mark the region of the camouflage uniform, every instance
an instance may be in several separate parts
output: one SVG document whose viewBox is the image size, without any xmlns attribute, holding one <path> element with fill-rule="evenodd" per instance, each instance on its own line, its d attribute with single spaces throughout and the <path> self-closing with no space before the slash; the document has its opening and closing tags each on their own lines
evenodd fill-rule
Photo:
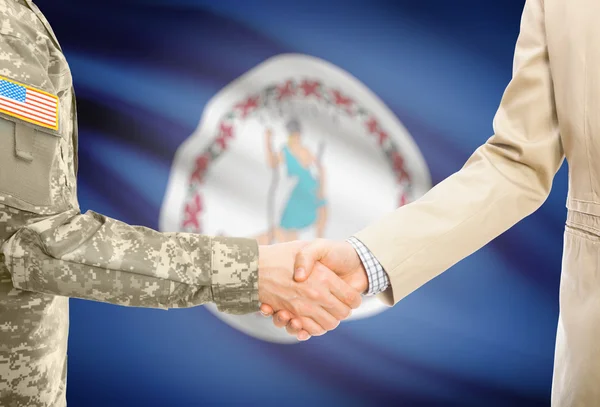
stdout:
<svg viewBox="0 0 600 407">
<path fill-rule="evenodd" d="M 0 105 L 0 305 L 0 406 L 65 406 L 66 353 L 68 329 L 68 296 L 130 306 L 165 308 L 188 307 L 214 301 L 221 311 L 240 314 L 258 310 L 257 271 L 257 246 L 254 240 L 209 237 L 183 233 L 161 233 L 142 227 L 131 226 L 93 212 L 80 214 L 76 194 L 77 150 L 77 118 L 70 70 L 51 29 L 38 8 L 29 0 L 0 0 L 0 77 L 56 95 L 59 101 L 57 131 L 35 125 L 5 113 Z"/>
</svg>

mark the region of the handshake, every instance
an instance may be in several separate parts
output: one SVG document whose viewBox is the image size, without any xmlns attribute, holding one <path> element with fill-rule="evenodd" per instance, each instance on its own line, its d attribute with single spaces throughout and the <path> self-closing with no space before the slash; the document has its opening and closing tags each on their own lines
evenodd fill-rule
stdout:
<svg viewBox="0 0 600 407">
<path fill-rule="evenodd" d="M 352 309 L 358 308 L 361 303 L 361 294 L 368 290 L 368 277 L 361 260 L 352 245 L 348 242 L 324 240 L 320 239 L 311 243 L 299 241 L 259 247 L 259 300 L 261 304 L 261 313 L 266 316 L 273 316 L 273 323 L 278 327 L 285 327 L 288 332 L 299 340 L 307 340 L 312 336 L 319 336 L 336 328 L 342 320 L 350 317 Z"/>
</svg>

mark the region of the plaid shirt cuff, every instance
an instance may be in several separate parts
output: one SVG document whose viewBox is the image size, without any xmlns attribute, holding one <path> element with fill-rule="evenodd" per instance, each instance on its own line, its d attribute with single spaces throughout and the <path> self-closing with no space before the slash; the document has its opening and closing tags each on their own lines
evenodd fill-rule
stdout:
<svg viewBox="0 0 600 407">
<path fill-rule="evenodd" d="M 387 274 L 380 263 L 367 247 L 359 240 L 353 236 L 346 240 L 351 244 L 357 253 L 367 273 L 369 287 L 365 295 L 369 296 L 378 294 L 386 290 L 390 286 L 389 278 Z"/>
</svg>

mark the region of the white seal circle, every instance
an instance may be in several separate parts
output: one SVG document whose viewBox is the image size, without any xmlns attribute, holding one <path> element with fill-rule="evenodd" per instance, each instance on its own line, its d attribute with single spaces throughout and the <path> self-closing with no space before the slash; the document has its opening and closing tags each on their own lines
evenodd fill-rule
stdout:
<svg viewBox="0 0 600 407">
<path fill-rule="evenodd" d="M 345 239 L 382 215 L 419 197 L 431 188 L 429 170 L 414 140 L 392 111 L 361 82 L 340 68 L 320 59 L 304 55 L 284 54 L 269 59 L 226 86 L 208 102 L 196 131 L 179 147 L 174 160 L 161 212 L 160 227 L 162 231 L 183 231 L 210 235 L 252 237 L 265 244 L 301 239 L 308 240 L 316 238 Z M 219 313 L 211 303 L 207 308 L 223 321 L 242 332 L 260 339 L 280 343 L 298 342 L 258 313 L 240 316 Z M 373 297 L 367 297 L 349 320 L 371 316 L 388 308 Z"/>
</svg>

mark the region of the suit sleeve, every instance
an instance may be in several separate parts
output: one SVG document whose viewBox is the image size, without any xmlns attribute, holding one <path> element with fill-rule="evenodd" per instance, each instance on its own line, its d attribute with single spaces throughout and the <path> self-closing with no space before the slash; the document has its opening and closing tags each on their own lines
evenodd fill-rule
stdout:
<svg viewBox="0 0 600 407">
<path fill-rule="evenodd" d="M 386 303 L 392 305 L 462 259 L 474 252 L 539 208 L 549 194 L 554 176 L 562 164 L 564 154 L 560 138 L 555 107 L 544 23 L 543 0 L 526 0 L 514 60 L 513 77 L 506 89 L 494 119 L 494 135 L 472 155 L 462 169 L 437 185 L 420 199 L 389 214 L 356 235 L 380 261 L 390 278 L 391 286 L 380 298 Z"/>
</svg>

